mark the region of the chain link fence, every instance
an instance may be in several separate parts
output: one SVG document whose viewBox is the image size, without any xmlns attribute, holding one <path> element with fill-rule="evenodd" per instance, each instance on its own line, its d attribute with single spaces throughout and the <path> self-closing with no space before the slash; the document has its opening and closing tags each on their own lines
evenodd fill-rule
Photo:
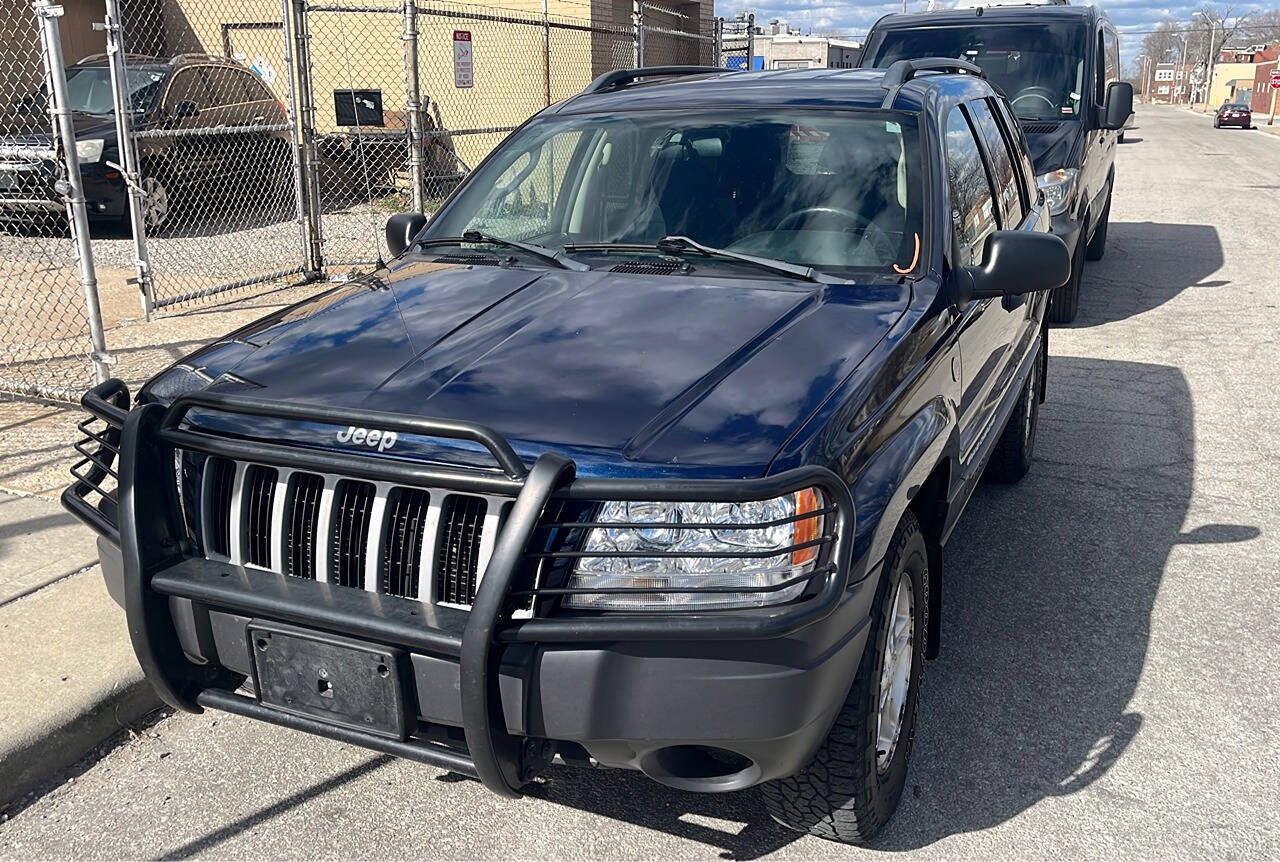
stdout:
<svg viewBox="0 0 1280 862">
<path fill-rule="evenodd" d="M 6 35 L 0 47 L 0 76 L 7 90 L 0 104 L 4 135 L 0 142 L 0 322 L 0 391 L 36 397 L 67 398 L 93 381 L 93 368 L 86 360 L 91 348 L 85 298 L 78 276 L 79 255 L 69 230 L 66 207 L 56 189 L 67 179 L 49 109 L 47 73 L 42 54 L 39 17 L 28 3 L 0 5 L 0 25 Z"/>
<path fill-rule="evenodd" d="M 508 133 L 544 107 L 573 95 L 603 71 L 640 65 L 724 64 L 710 3 L 569 4 L 591 17 L 550 14 L 547 7 L 519 9 L 401 0 L 64 0 L 60 61 L 41 56 L 38 17 L 27 0 L 0 6 L 7 37 L 0 53 L 0 292 L 0 392 L 71 400 L 100 374 L 107 355 L 91 339 L 100 291 L 107 324 L 169 308 L 190 308 L 233 299 L 258 286 L 355 272 L 387 257 L 383 228 L 389 214 L 412 209 L 431 212 Z M 88 229 L 79 246 L 68 223 L 67 166 L 59 156 L 48 99 L 50 62 L 66 72 L 68 116 L 72 114 Z M 90 301 L 79 262 L 92 257 L 99 290 Z"/>
</svg>

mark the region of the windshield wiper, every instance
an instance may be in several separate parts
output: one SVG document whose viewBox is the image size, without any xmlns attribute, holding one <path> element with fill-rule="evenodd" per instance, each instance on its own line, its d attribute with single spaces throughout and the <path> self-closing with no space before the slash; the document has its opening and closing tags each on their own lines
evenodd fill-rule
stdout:
<svg viewBox="0 0 1280 862">
<path fill-rule="evenodd" d="M 834 278 L 811 267 L 703 245 L 688 237 L 668 235 L 663 237 L 654 244 L 615 242 L 570 244 L 565 247 L 576 251 L 613 250 L 656 251 L 666 254 L 685 257 L 692 253 L 704 256 L 748 264 L 763 269 L 817 283 L 843 283 Z"/>
<path fill-rule="evenodd" d="M 482 244 L 489 244 L 517 249 L 564 269 L 581 272 L 590 270 L 589 266 L 572 258 L 562 251 L 557 251 L 538 245 L 494 236 L 474 230 L 466 230 L 461 236 L 451 237 L 430 237 L 419 240 L 415 245 L 424 246 L 438 244 L 457 244 L 461 243 Z"/>
</svg>

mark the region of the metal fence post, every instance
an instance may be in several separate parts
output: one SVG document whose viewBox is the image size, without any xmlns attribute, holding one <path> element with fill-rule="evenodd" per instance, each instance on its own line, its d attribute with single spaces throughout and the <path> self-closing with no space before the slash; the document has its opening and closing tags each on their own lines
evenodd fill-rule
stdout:
<svg viewBox="0 0 1280 862">
<path fill-rule="evenodd" d="M 127 67 L 119 0 L 106 0 L 104 25 L 108 63 L 110 70 L 117 140 L 122 164 L 113 166 L 120 170 L 124 177 L 128 193 L 129 216 L 131 232 L 134 244 L 134 261 L 141 304 L 145 319 L 149 321 L 154 310 L 154 279 L 147 247 L 146 227 L 144 215 L 145 195 L 142 187 L 138 151 L 133 132 L 132 108 L 128 86 Z"/>
<path fill-rule="evenodd" d="M 310 36 L 307 9 L 309 0 L 283 0 L 285 7 L 286 40 L 292 48 L 291 78 L 290 85 L 293 92 L 297 146 L 296 164 L 299 190 L 297 200 L 304 211 L 305 239 L 307 249 L 304 260 L 305 274 L 311 278 L 321 277 L 324 271 L 322 210 L 319 183 L 319 168 L 315 145 L 316 133 L 316 113 L 311 75 Z"/>
<path fill-rule="evenodd" d="M 719 67 L 723 67 L 723 41 L 724 17 L 718 17 L 714 19 L 713 40 L 713 65 Z"/>
<path fill-rule="evenodd" d="M 65 199 L 69 224 L 78 259 L 79 279 L 84 292 L 92 351 L 90 355 L 93 364 L 95 381 L 101 383 L 107 379 L 110 359 L 106 347 L 83 187 L 69 103 L 58 19 L 64 12 L 63 7 L 45 0 L 37 0 L 32 5 L 39 20 L 42 56 L 49 85 L 49 115 L 60 147 L 66 175 L 56 186 Z"/>
<path fill-rule="evenodd" d="M 303 142 L 302 105 L 295 73 L 296 59 L 295 55 L 296 33 L 291 0 L 282 0 L 283 42 L 282 48 L 289 103 L 288 107 L 295 206 L 300 246 L 299 257 L 305 277 L 313 277 L 318 274 L 313 256 L 312 239 L 315 229 L 311 223 L 306 162 Z"/>
<path fill-rule="evenodd" d="M 411 209 L 416 212 L 424 212 L 424 151 L 419 83 L 419 50 L 416 0 L 403 0 L 404 27 L 402 37 L 404 45 L 404 63 L 406 106 L 406 117 L 409 151 L 409 176 L 411 187 Z"/>
<path fill-rule="evenodd" d="M 745 62 L 745 71 L 752 71 L 754 67 L 755 27 L 755 13 L 753 12 L 748 14 L 747 23 L 747 56 Z"/>
<path fill-rule="evenodd" d="M 643 68 L 645 64 L 645 36 L 644 19 L 645 5 L 644 0 L 635 0 L 634 7 L 634 13 L 636 33 L 636 64 L 637 68 Z"/>
<path fill-rule="evenodd" d="M 548 0 L 541 0 L 544 59 L 544 83 L 545 103 L 548 107 L 551 103 L 550 44 L 550 30 L 548 10 Z"/>
</svg>

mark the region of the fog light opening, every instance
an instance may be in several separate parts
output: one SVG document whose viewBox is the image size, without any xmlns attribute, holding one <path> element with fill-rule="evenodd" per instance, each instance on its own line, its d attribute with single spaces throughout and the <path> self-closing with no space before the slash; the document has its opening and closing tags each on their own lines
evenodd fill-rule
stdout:
<svg viewBox="0 0 1280 862">
<path fill-rule="evenodd" d="M 760 775 L 760 767 L 749 758 L 733 751 L 709 746 L 689 745 L 678 745 L 658 749 L 645 755 L 640 762 L 641 769 L 650 778 L 666 785 L 691 791 L 718 792 L 741 789 L 758 783 Z"/>
</svg>

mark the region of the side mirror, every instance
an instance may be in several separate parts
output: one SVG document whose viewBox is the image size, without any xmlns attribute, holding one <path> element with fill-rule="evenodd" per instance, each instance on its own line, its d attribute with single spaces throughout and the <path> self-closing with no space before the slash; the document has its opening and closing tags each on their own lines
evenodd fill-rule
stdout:
<svg viewBox="0 0 1280 862">
<path fill-rule="evenodd" d="M 996 298 L 1014 296 L 1057 288 L 1066 283 L 1071 273 L 1071 259 L 1065 243 L 1058 237 L 1049 233 L 1021 231 L 996 231 L 987 240 L 983 264 L 963 267 L 961 271 L 961 284 L 966 284 L 969 299 Z"/>
<path fill-rule="evenodd" d="M 172 118 L 177 119 L 184 119 L 198 116 L 199 112 L 199 108 L 193 101 L 187 100 L 180 100 L 174 104 L 171 113 Z"/>
<path fill-rule="evenodd" d="M 415 237 L 427 225 L 427 219 L 423 214 L 415 212 L 395 214 L 388 219 L 385 230 L 385 236 L 388 247 L 393 257 L 399 256 L 409 247 Z"/>
<path fill-rule="evenodd" d="M 1117 130 L 1122 129 L 1129 116 L 1133 113 L 1133 88 L 1130 82 L 1112 82 L 1107 87 L 1103 112 L 1103 128 L 1109 130 Z"/>
</svg>

